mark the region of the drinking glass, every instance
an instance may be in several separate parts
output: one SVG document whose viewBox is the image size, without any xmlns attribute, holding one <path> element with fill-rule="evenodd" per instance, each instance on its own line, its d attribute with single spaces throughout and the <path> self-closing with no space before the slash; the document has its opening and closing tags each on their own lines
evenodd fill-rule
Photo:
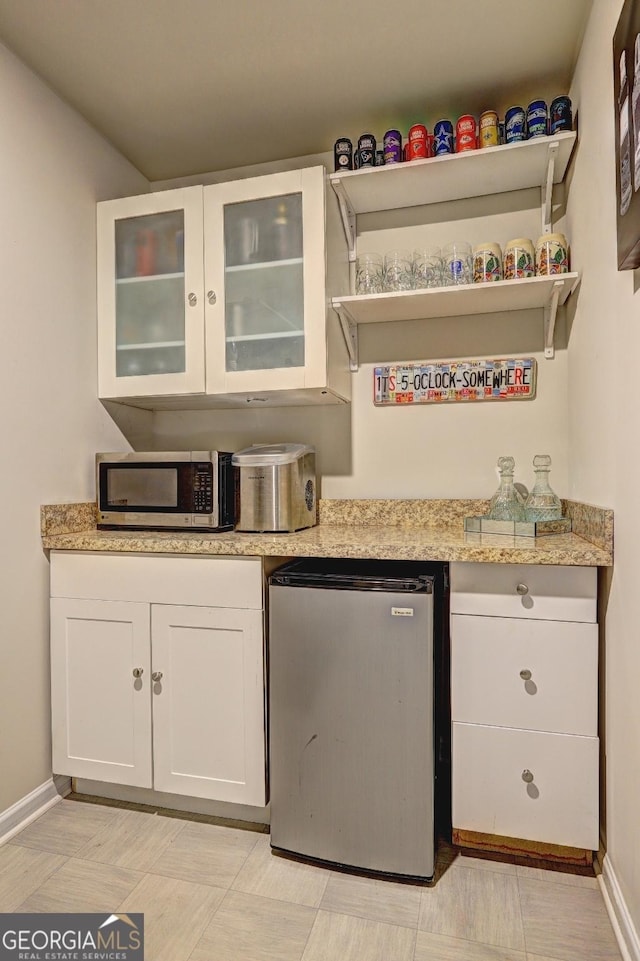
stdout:
<svg viewBox="0 0 640 961">
<path fill-rule="evenodd" d="M 445 285 L 460 285 L 472 283 L 473 277 L 472 251 L 469 243 L 462 241 L 455 241 L 443 247 L 443 262 L 444 266 L 443 275 Z"/>
<path fill-rule="evenodd" d="M 393 250 L 386 254 L 384 263 L 385 277 L 385 290 L 395 292 L 409 290 L 413 289 L 413 260 L 411 252 L 406 250 Z"/>
<path fill-rule="evenodd" d="M 373 253 L 367 253 L 359 256 L 356 261 L 356 294 L 375 294 L 383 292 L 384 288 L 384 259 L 381 254 Z"/>
<path fill-rule="evenodd" d="M 413 258 L 413 265 L 414 287 L 420 289 L 440 287 L 443 282 L 442 274 L 443 270 L 442 259 L 442 252 L 440 247 L 434 246 L 421 248 L 414 251 Z"/>
</svg>

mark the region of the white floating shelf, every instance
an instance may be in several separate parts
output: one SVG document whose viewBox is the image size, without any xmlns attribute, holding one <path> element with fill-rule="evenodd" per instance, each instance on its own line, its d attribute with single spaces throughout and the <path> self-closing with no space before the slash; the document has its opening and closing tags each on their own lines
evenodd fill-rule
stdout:
<svg viewBox="0 0 640 961">
<path fill-rule="evenodd" d="M 440 317 L 450 317 L 550 307 L 554 294 L 558 290 L 557 305 L 563 305 L 580 277 L 576 272 L 557 275 L 523 279 L 382 294 L 333 297 L 332 304 L 336 311 L 345 311 L 350 321 L 356 324 L 364 324 L 425 319 Z"/>
<path fill-rule="evenodd" d="M 527 141 L 404 163 L 331 174 L 329 180 L 338 196 L 355 215 L 370 212 L 412 207 L 545 185 L 549 168 L 550 146 L 557 144 L 553 167 L 553 183 L 560 183 L 564 177 L 576 138 L 576 132 L 568 131 L 551 136 L 537 138 Z"/>
</svg>

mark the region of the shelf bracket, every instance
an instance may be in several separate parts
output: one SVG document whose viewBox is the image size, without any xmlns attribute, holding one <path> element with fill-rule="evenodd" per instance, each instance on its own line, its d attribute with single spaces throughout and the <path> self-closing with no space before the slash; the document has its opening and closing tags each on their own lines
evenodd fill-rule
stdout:
<svg viewBox="0 0 640 961">
<path fill-rule="evenodd" d="M 544 309 L 544 356 L 548 359 L 552 359 L 555 353 L 554 344 L 554 336 L 559 297 L 564 285 L 562 281 L 556 281 L 553 286 L 549 303 Z"/>
<path fill-rule="evenodd" d="M 548 145 L 547 166 L 546 177 L 542 185 L 542 195 L 541 199 L 542 217 L 542 233 L 552 233 L 552 196 L 554 180 L 555 164 L 559 149 L 559 143 L 555 141 Z"/>
<path fill-rule="evenodd" d="M 344 305 L 340 303 L 334 303 L 333 307 L 338 317 L 345 342 L 349 356 L 349 367 L 351 372 L 357 372 L 359 363 L 358 356 L 358 328 L 350 313 Z"/>
<path fill-rule="evenodd" d="M 356 258 L 356 217 L 345 190 L 340 179 L 332 179 L 331 183 L 337 197 L 344 231 L 348 247 L 349 255 L 349 261 L 354 262 Z"/>
</svg>

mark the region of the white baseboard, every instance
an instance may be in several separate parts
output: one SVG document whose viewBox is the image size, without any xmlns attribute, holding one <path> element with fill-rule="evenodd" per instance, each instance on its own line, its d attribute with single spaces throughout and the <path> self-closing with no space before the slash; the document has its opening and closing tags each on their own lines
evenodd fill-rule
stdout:
<svg viewBox="0 0 640 961">
<path fill-rule="evenodd" d="M 626 904 L 611 858 L 606 854 L 602 862 L 602 873 L 599 877 L 600 884 L 606 906 L 618 943 L 624 961 L 640 961 L 640 938 Z"/>
<path fill-rule="evenodd" d="M 51 807 L 57 803 L 72 790 L 70 778 L 60 775 L 55 775 L 0 814 L 0 845 L 9 840 L 30 823 Z"/>
</svg>

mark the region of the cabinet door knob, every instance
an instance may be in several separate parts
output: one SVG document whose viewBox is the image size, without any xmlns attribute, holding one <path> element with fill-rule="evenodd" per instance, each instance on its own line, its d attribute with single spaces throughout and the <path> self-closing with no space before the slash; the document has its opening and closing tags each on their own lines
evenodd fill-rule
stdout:
<svg viewBox="0 0 640 961">
<path fill-rule="evenodd" d="M 152 673 L 152 681 L 156 682 L 160 682 L 162 680 L 163 674 L 163 673 L 159 671 L 156 671 Z"/>
<path fill-rule="evenodd" d="M 534 779 L 534 775 L 526 768 L 522 773 L 522 780 L 527 783 L 531 783 Z"/>
<path fill-rule="evenodd" d="M 195 293 L 191 292 L 188 295 L 188 302 L 191 307 L 193 307 L 197 305 L 197 296 Z"/>
<path fill-rule="evenodd" d="M 217 299 L 215 291 L 211 290 L 210 289 L 207 293 L 207 295 L 208 303 L 211 305 L 215 305 Z"/>
<path fill-rule="evenodd" d="M 526 681 L 530 680 L 532 676 L 532 672 L 528 669 L 524 669 L 519 672 L 521 678 L 525 681 Z"/>
<path fill-rule="evenodd" d="M 520 595 L 524 595 L 528 594 L 529 590 L 527 585 L 522 583 L 518 583 L 516 587 L 516 592 Z"/>
<path fill-rule="evenodd" d="M 134 678 L 136 678 L 136 679 L 141 677 L 143 673 L 143 668 L 137 667 L 133 669 L 132 673 Z"/>
</svg>

